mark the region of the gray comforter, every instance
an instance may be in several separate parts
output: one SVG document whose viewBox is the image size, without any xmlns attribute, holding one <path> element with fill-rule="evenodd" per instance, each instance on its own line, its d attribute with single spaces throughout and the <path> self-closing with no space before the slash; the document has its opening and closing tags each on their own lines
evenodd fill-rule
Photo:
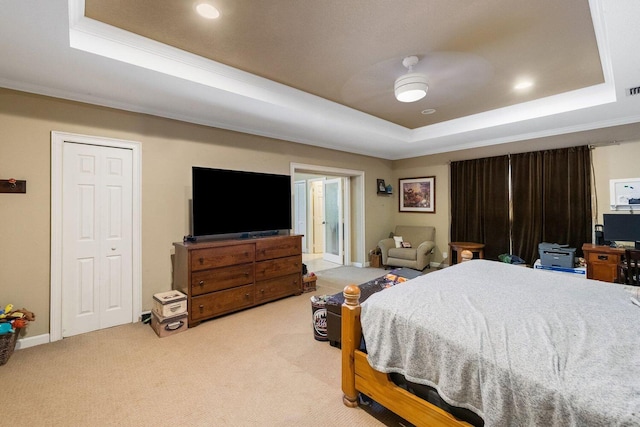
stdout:
<svg viewBox="0 0 640 427">
<path fill-rule="evenodd" d="M 435 387 L 447 403 L 474 411 L 484 419 L 487 426 L 640 426 L 640 307 L 633 305 L 623 286 L 485 260 L 473 260 L 414 279 L 373 295 L 363 304 L 361 317 L 369 362 L 378 371 L 402 373 L 411 381 Z"/>
</svg>

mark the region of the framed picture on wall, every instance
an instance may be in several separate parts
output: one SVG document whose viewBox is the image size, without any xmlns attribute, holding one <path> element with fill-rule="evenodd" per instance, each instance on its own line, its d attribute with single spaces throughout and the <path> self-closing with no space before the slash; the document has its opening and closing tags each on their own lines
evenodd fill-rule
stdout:
<svg viewBox="0 0 640 427">
<path fill-rule="evenodd" d="M 399 212 L 435 213 L 435 176 L 430 177 L 404 178 L 399 180 L 399 189 L 400 193 L 399 202 Z"/>
</svg>

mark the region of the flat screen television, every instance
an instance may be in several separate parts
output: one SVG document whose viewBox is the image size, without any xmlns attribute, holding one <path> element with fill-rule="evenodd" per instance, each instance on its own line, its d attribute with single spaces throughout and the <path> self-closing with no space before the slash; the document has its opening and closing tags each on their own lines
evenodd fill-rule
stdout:
<svg viewBox="0 0 640 427">
<path fill-rule="evenodd" d="M 291 179 L 289 175 L 281 175 L 199 167 L 193 166 L 192 171 L 192 225 L 194 237 L 253 237 L 261 235 L 272 235 L 289 232 L 292 226 Z"/>
<path fill-rule="evenodd" d="M 604 232 L 604 240 L 612 242 L 637 242 L 633 245 L 637 247 L 640 242 L 640 214 L 603 214 L 604 224 L 603 230 Z"/>
</svg>

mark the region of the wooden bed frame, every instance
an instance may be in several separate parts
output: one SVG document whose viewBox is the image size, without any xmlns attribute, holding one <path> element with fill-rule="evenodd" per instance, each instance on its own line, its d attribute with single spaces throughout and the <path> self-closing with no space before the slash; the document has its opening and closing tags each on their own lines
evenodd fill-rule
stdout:
<svg viewBox="0 0 640 427">
<path fill-rule="evenodd" d="M 396 414 L 419 427 L 453 427 L 470 426 L 470 424 L 457 419 L 442 409 L 412 394 L 394 383 L 387 374 L 374 370 L 368 363 L 366 354 L 359 350 L 362 334 L 360 319 L 361 307 L 359 303 L 360 289 L 355 285 L 348 285 L 343 292 L 345 301 L 342 307 L 341 343 L 342 359 L 342 379 L 343 403 L 349 407 L 358 407 L 358 393 L 362 393 Z"/>
</svg>

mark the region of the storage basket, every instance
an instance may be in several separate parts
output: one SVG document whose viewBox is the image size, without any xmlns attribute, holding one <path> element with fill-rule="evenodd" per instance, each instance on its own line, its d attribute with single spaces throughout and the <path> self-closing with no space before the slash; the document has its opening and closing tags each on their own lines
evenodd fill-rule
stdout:
<svg viewBox="0 0 640 427">
<path fill-rule="evenodd" d="M 303 277 L 303 293 L 309 292 L 316 291 L 316 284 L 317 276 L 306 276 L 308 277 Z"/>
<path fill-rule="evenodd" d="M 0 366 L 5 364 L 9 359 L 13 352 L 15 348 L 20 329 L 15 329 L 15 333 L 11 333 L 0 335 Z"/>
</svg>

